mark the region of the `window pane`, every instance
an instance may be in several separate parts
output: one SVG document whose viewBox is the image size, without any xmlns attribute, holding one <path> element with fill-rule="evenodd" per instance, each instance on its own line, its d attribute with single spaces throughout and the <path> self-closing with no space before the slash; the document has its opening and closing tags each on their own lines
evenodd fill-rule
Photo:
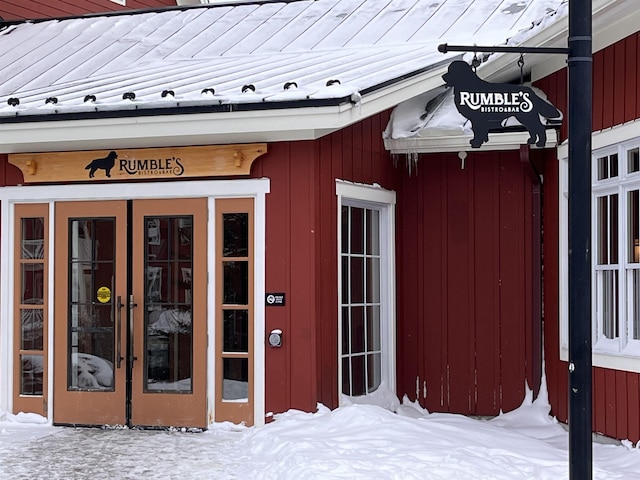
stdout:
<svg viewBox="0 0 640 480">
<path fill-rule="evenodd" d="M 349 288 L 350 279 L 349 262 L 349 257 L 345 255 L 346 256 L 342 256 L 341 262 L 342 290 L 342 303 L 345 304 L 349 303 L 349 293 L 350 295 Z"/>
<path fill-rule="evenodd" d="M 22 263 L 21 268 L 22 285 L 21 300 L 21 304 L 38 305 L 43 304 L 44 288 L 43 263 Z"/>
<path fill-rule="evenodd" d="M 376 306 L 366 306 L 367 338 L 367 349 L 369 352 L 374 351 L 378 351 L 381 349 L 380 334 L 380 306 L 376 305 Z"/>
<path fill-rule="evenodd" d="M 192 216 L 184 216 L 145 216 L 144 221 L 146 228 L 145 247 L 146 257 L 145 261 L 144 324 L 144 392 L 187 393 L 192 391 L 193 346 L 192 303 Z"/>
<path fill-rule="evenodd" d="M 342 307 L 342 354 L 345 355 L 351 353 L 350 344 L 350 328 L 349 311 L 349 307 Z"/>
<path fill-rule="evenodd" d="M 377 389 L 381 382 L 381 355 L 377 353 L 367 355 L 367 392 L 370 393 Z"/>
<path fill-rule="evenodd" d="M 640 239 L 639 216 L 639 200 L 640 198 L 638 189 L 628 192 L 628 233 L 627 242 L 628 262 L 637 263 L 640 261 Z"/>
<path fill-rule="evenodd" d="M 636 147 L 637 148 L 630 149 L 627 153 L 627 163 L 628 173 L 631 173 L 640 171 L 640 149 Z"/>
<path fill-rule="evenodd" d="M 376 303 L 380 302 L 380 258 L 367 258 L 366 279 L 366 303 Z"/>
<path fill-rule="evenodd" d="M 365 381 L 366 377 L 365 364 L 365 357 L 366 356 L 362 355 L 351 357 L 351 370 L 352 380 L 351 384 L 352 390 L 351 396 L 360 396 L 366 394 L 366 388 Z"/>
<path fill-rule="evenodd" d="M 223 235 L 224 239 L 223 244 L 223 256 L 228 257 L 244 257 L 248 256 L 248 213 L 227 213 L 223 215 Z"/>
<path fill-rule="evenodd" d="M 608 157 L 606 156 L 604 157 L 599 157 L 597 160 L 597 178 L 598 180 L 602 180 L 608 178 Z"/>
<path fill-rule="evenodd" d="M 350 374 L 350 361 L 349 357 L 344 357 L 342 360 L 342 393 L 346 395 L 351 395 L 350 384 L 351 375 Z"/>
<path fill-rule="evenodd" d="M 248 310 L 225 310 L 223 313 L 223 350 L 226 352 L 241 352 L 248 353 Z"/>
<path fill-rule="evenodd" d="M 21 350 L 43 350 L 43 337 L 44 333 L 43 328 L 43 309 L 20 309 L 21 323 Z"/>
<path fill-rule="evenodd" d="M 115 218 L 83 218 L 69 220 L 69 259 L 68 324 L 69 338 L 67 386 L 69 390 L 96 391 L 112 391 L 114 374 L 113 370 L 115 337 L 113 311 L 113 295 L 97 297 L 100 288 L 114 292 L 115 264 Z"/>
<path fill-rule="evenodd" d="M 40 218 L 22 218 L 21 247 L 21 259 L 44 259 L 44 219 L 40 217 Z"/>
<path fill-rule="evenodd" d="M 20 393 L 23 395 L 43 395 L 43 355 L 21 355 L 21 384 Z"/>
<path fill-rule="evenodd" d="M 341 209 L 341 253 L 349 253 L 349 215 L 350 207 L 346 206 L 342 206 Z"/>
<path fill-rule="evenodd" d="M 379 216 L 379 211 L 375 210 L 366 210 L 366 227 L 367 249 L 366 251 L 367 255 L 380 255 L 380 245 Z"/>
<path fill-rule="evenodd" d="M 352 257 L 350 263 L 350 273 L 349 277 L 351 282 L 350 287 L 350 303 L 364 303 L 364 258 L 360 257 Z"/>
<path fill-rule="evenodd" d="M 350 253 L 355 254 L 364 254 L 364 209 L 360 208 L 352 207 L 350 208 L 351 214 L 351 221 L 350 230 L 351 234 L 350 243 L 351 248 Z"/>
<path fill-rule="evenodd" d="M 351 353 L 360 353 L 365 351 L 365 330 L 364 307 L 360 306 L 351 308 L 351 328 L 350 332 L 351 340 Z"/>
<path fill-rule="evenodd" d="M 618 195 L 616 194 L 610 196 L 610 211 L 609 215 L 610 221 L 610 264 L 616 264 L 619 262 L 618 249 L 618 227 L 619 229 L 618 221 Z"/>
<path fill-rule="evenodd" d="M 608 197 L 604 196 L 605 197 L 598 197 L 597 202 L 597 224 L 598 246 L 598 265 L 605 265 L 609 263 L 608 241 L 609 239 L 608 228 L 609 224 L 608 217 Z"/>
<path fill-rule="evenodd" d="M 249 394 L 248 391 L 248 358 L 223 358 L 223 386 L 222 399 L 229 401 L 248 401 Z"/>
<path fill-rule="evenodd" d="M 613 154 L 609 156 L 610 177 L 613 178 L 618 176 L 618 154 Z"/>
<path fill-rule="evenodd" d="M 601 291 L 598 296 L 600 300 L 602 315 L 602 333 L 606 338 L 613 339 L 619 337 L 618 314 L 618 272 L 615 270 L 600 271 L 601 277 Z"/>
<path fill-rule="evenodd" d="M 223 304 L 237 304 L 244 305 L 248 304 L 248 261 L 231 261 L 223 263 L 224 272 L 223 299 Z"/>
<path fill-rule="evenodd" d="M 147 315 L 145 356 L 146 372 L 146 380 L 145 391 L 182 392 L 190 392 L 192 388 L 192 318 L 190 309 L 167 306 L 163 307 L 157 306 Z"/>
</svg>

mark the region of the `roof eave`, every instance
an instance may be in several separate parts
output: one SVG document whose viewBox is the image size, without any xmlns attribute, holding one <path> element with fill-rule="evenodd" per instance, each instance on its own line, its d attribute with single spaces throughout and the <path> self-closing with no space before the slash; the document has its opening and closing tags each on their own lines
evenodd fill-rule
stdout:
<svg viewBox="0 0 640 480">
<path fill-rule="evenodd" d="M 175 114 L 135 115 L 113 112 L 106 118 L 55 119 L 55 114 L 29 121 L 27 117 L 17 122 L 0 123 L 0 153 L 14 153 L 117 148 L 142 148 L 153 147 L 306 140 L 313 140 L 334 132 L 373 115 L 391 109 L 399 103 L 441 85 L 445 64 L 370 91 L 355 102 L 341 100 L 339 104 L 285 108 L 275 104 L 264 106 L 268 108 L 225 111 L 180 113 Z"/>
</svg>

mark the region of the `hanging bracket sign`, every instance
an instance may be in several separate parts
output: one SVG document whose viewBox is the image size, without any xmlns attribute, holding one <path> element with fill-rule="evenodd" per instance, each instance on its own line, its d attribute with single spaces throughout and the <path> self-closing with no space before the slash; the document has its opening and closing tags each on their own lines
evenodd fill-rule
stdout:
<svg viewBox="0 0 640 480">
<path fill-rule="evenodd" d="M 237 175 L 249 175 L 253 161 L 267 152 L 267 145 L 261 143 L 195 147 L 181 147 L 62 152 L 9 154 L 9 162 L 22 170 L 25 183 L 92 181 L 106 182 L 124 180 L 179 179 L 193 177 L 207 177 Z"/>
<path fill-rule="evenodd" d="M 527 144 L 534 144 L 539 147 L 544 147 L 546 143 L 546 126 L 541 121 L 540 117 L 553 119 L 560 118 L 561 114 L 557 108 L 536 94 L 534 90 L 527 86 L 502 83 L 491 83 L 480 79 L 470 65 L 463 61 L 453 61 L 449 66 L 448 71 L 442 77 L 446 85 L 453 88 L 455 105 L 459 113 L 470 121 L 473 134 L 470 144 L 472 148 L 479 148 L 490 139 L 488 135 L 490 131 L 504 127 L 503 122 L 510 117 L 515 117 L 530 134 Z"/>
</svg>

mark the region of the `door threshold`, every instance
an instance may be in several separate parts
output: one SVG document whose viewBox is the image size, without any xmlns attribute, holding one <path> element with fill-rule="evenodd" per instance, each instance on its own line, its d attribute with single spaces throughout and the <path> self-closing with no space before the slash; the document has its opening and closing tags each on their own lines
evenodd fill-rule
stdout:
<svg viewBox="0 0 640 480">
<path fill-rule="evenodd" d="M 82 428 L 108 430 L 122 430 L 155 431 L 161 431 L 185 433 L 202 433 L 206 431 L 206 428 L 194 427 L 166 426 L 149 426 L 139 425 L 131 426 L 116 424 L 112 425 L 104 424 L 106 425 L 86 424 L 64 423 L 59 423 L 53 422 L 54 426 L 73 428 Z"/>
</svg>

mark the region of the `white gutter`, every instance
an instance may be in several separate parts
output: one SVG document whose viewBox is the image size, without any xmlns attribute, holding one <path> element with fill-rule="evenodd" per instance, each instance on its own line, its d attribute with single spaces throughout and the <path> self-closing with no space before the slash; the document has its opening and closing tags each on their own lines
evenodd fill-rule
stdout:
<svg viewBox="0 0 640 480">
<path fill-rule="evenodd" d="M 102 149 L 109 148 L 134 148 L 284 141 L 313 140 L 334 132 L 375 114 L 391 109 L 399 103 L 441 85 L 446 66 L 441 66 L 375 91 L 363 97 L 356 103 L 337 106 L 203 113 L 70 120 L 0 123 L 0 153 L 12 153 Z"/>
<path fill-rule="evenodd" d="M 526 145 L 530 136 L 527 131 L 517 132 L 490 133 L 488 142 L 484 143 L 480 148 L 470 148 L 470 141 L 473 135 L 447 135 L 435 136 L 427 135 L 423 137 L 419 136 L 400 139 L 384 139 L 385 149 L 394 154 L 435 153 L 458 152 L 475 152 L 505 150 L 518 150 L 521 145 Z M 543 148 L 555 148 L 557 144 L 557 134 L 556 129 L 546 129 L 547 141 Z M 532 148 L 539 148 L 534 145 Z"/>
</svg>

